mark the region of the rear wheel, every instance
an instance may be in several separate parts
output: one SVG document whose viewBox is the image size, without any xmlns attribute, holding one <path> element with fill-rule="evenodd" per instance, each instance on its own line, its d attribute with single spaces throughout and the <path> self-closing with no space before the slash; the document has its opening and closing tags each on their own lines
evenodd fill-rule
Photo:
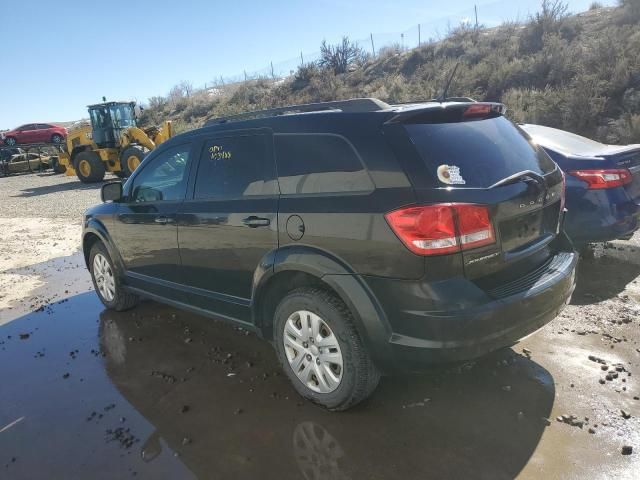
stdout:
<svg viewBox="0 0 640 480">
<path fill-rule="evenodd" d="M 123 287 L 114 267 L 110 256 L 103 243 L 98 242 L 91 248 L 89 260 L 90 271 L 95 290 L 103 304 L 108 308 L 118 311 L 126 310 L 135 307 L 139 301 L 139 297 L 126 291 Z"/>
<path fill-rule="evenodd" d="M 275 340 L 277 353 L 283 368 L 296 390 L 304 397 L 328 409 L 336 411 L 345 410 L 367 398 L 377 386 L 380 376 L 356 330 L 351 312 L 341 300 L 331 292 L 322 289 L 304 287 L 291 292 L 281 301 L 276 310 L 274 321 Z"/>
<path fill-rule="evenodd" d="M 121 154 L 120 159 L 120 163 L 121 171 L 123 172 L 125 177 L 129 177 L 135 170 L 143 160 L 145 155 L 143 151 L 139 148 L 134 146 L 130 146 L 124 150 Z"/>
<path fill-rule="evenodd" d="M 55 144 L 61 144 L 63 140 L 63 137 L 59 134 L 53 134 L 51 138 L 51 142 Z"/>
<path fill-rule="evenodd" d="M 83 182 L 88 183 L 99 182 L 104 179 L 106 169 L 104 164 L 97 153 L 90 151 L 85 151 L 77 154 L 74 160 L 74 164 L 77 176 Z"/>
<path fill-rule="evenodd" d="M 15 138 L 13 137 L 7 137 L 4 142 L 7 146 L 15 146 L 16 144 L 17 143 Z"/>
<path fill-rule="evenodd" d="M 51 166 L 53 170 L 56 174 L 61 174 L 66 172 L 66 166 L 61 164 L 58 157 L 51 157 Z"/>
</svg>

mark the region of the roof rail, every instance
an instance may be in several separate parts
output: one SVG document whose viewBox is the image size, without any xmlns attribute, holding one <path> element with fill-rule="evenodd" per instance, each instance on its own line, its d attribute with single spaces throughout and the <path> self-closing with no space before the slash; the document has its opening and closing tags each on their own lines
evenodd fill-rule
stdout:
<svg viewBox="0 0 640 480">
<path fill-rule="evenodd" d="M 205 126 L 230 122 L 277 116 L 281 115 L 299 113 L 305 113 L 323 111 L 338 111 L 352 113 L 372 112 L 390 108 L 390 106 L 381 100 L 373 98 L 356 98 L 354 99 L 314 103 L 288 106 L 276 108 L 243 113 L 222 117 L 208 119 L 205 123 Z"/>
</svg>

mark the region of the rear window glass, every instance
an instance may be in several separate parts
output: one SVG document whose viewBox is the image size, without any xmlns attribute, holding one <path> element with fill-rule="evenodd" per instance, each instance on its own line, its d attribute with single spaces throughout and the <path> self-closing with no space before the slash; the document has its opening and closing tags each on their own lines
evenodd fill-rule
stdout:
<svg viewBox="0 0 640 480">
<path fill-rule="evenodd" d="M 502 116 L 494 118 L 467 122 L 417 124 L 405 125 L 412 141 L 429 170 L 437 180 L 437 185 L 441 187 L 474 188 L 486 188 L 510 175 L 525 170 L 543 174 L 554 170 L 555 165 L 543 151 L 529 142 L 525 135 L 508 120 Z"/>
<path fill-rule="evenodd" d="M 220 198 L 236 198 L 250 196 L 270 194 L 271 190 L 265 183 L 265 173 L 272 170 L 267 163 L 273 160 L 267 149 L 267 140 L 265 135 L 235 135 L 226 137 L 218 137 L 205 141 L 201 157 L 195 185 L 195 199 Z"/>
<path fill-rule="evenodd" d="M 275 136 L 276 160 L 278 171 L 278 179 L 282 194 L 315 194 L 349 192 L 364 192 L 373 190 L 373 183 L 353 147 L 341 136 L 326 134 L 281 134 Z"/>
</svg>

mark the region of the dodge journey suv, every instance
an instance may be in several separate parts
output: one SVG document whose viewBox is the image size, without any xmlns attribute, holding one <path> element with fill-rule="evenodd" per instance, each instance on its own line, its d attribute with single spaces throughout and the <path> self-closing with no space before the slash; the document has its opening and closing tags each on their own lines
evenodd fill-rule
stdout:
<svg viewBox="0 0 640 480">
<path fill-rule="evenodd" d="M 332 410 L 345 410 L 372 394 L 382 373 L 419 368 L 426 363 L 461 361 L 512 345 L 552 320 L 571 298 L 577 256 L 561 228 L 564 208 L 564 176 L 551 159 L 520 129 L 504 117 L 502 104 L 450 100 L 395 106 L 372 98 L 294 106 L 211 120 L 202 128 L 175 137 L 150 153 L 127 181 L 103 185 L 103 203 L 86 211 L 82 248 L 98 295 L 108 309 L 123 310 L 134 307 L 141 296 L 238 324 L 273 343 L 284 370 L 301 396 Z"/>
</svg>

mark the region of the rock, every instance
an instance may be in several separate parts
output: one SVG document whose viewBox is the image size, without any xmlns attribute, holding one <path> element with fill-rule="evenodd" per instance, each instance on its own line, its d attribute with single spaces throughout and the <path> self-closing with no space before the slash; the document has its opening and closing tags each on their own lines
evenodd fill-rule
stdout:
<svg viewBox="0 0 640 480">
<path fill-rule="evenodd" d="M 239 408 L 234 411 L 234 415 L 238 415 L 243 413 L 243 409 Z"/>
<path fill-rule="evenodd" d="M 601 365 L 601 370 L 606 371 L 607 371 L 609 367 L 606 365 Z"/>
<path fill-rule="evenodd" d="M 184 446 L 188 445 L 192 443 L 192 440 L 190 438 L 186 437 L 184 437 L 182 441 L 182 445 Z"/>
<path fill-rule="evenodd" d="M 19 334 L 19 338 L 22 340 L 25 340 L 29 338 L 30 336 L 30 334 L 28 333 L 22 333 L 24 334 Z"/>
<path fill-rule="evenodd" d="M 621 409 L 620 411 L 622 416 L 624 419 L 628 419 L 631 418 L 631 414 L 627 412 L 626 411 Z"/>
<path fill-rule="evenodd" d="M 526 348 L 523 348 L 522 352 L 527 356 L 530 356 L 532 352 L 532 351 Z"/>
<path fill-rule="evenodd" d="M 599 378 L 599 382 L 600 384 L 604 384 L 606 383 L 605 379 L 601 378 L 600 380 Z"/>
<path fill-rule="evenodd" d="M 558 416 L 557 418 L 556 416 L 556 421 L 560 422 L 564 422 L 565 421 L 563 417 L 562 416 Z"/>
<path fill-rule="evenodd" d="M 622 455 L 631 455 L 633 451 L 633 447 L 628 445 L 626 445 L 622 447 L 621 451 Z"/>
<path fill-rule="evenodd" d="M 66 379 L 70 377 L 70 374 L 69 373 L 65 373 L 64 375 L 63 373 L 63 379 Z"/>
<path fill-rule="evenodd" d="M 594 428 L 589 428 L 588 431 L 588 433 L 593 434 L 597 433 L 596 432 Z"/>
<path fill-rule="evenodd" d="M 503 386 L 502 389 L 503 391 L 510 392 L 511 390 L 511 386 L 507 385 L 505 386 Z"/>
<path fill-rule="evenodd" d="M 190 407 L 187 405 L 183 405 L 180 410 L 181 413 L 188 413 L 186 412 L 190 411 Z"/>
</svg>

